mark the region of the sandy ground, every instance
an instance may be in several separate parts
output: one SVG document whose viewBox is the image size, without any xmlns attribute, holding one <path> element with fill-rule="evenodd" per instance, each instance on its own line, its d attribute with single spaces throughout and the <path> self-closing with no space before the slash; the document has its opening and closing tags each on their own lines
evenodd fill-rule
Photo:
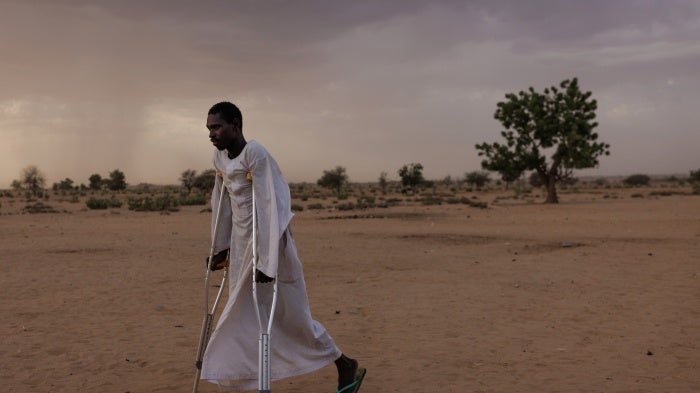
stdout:
<svg viewBox="0 0 700 393">
<path fill-rule="evenodd" d="M 394 207 L 361 212 L 357 219 L 322 219 L 342 213 L 309 211 L 299 212 L 293 221 L 314 317 L 325 325 L 344 352 L 358 359 L 369 370 L 361 392 L 700 392 L 700 196 L 601 199 L 583 195 L 564 196 L 560 205 L 500 203 L 483 210 L 460 205 Z M 208 251 L 209 213 L 200 213 L 201 207 L 188 207 L 168 215 L 132 212 L 125 208 L 108 211 L 80 211 L 72 204 L 64 214 L 0 215 L 0 316 L 0 379 L 4 392 L 191 392 L 197 341 L 202 317 L 203 260 Z M 332 365 L 315 373 L 273 383 L 273 392 L 326 393 L 334 391 L 335 370 Z M 200 392 L 216 392 L 214 385 L 201 383 Z"/>
</svg>

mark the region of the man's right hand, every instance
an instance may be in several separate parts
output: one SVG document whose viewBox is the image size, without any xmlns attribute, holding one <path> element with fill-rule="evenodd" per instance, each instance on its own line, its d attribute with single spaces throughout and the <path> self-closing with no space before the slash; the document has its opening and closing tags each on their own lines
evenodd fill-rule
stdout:
<svg viewBox="0 0 700 393">
<path fill-rule="evenodd" d="M 209 263 L 209 257 L 205 257 L 205 262 L 207 266 L 211 266 L 211 270 L 213 271 L 220 270 L 228 266 L 228 255 L 229 249 L 224 249 L 213 256 L 211 265 Z"/>
</svg>

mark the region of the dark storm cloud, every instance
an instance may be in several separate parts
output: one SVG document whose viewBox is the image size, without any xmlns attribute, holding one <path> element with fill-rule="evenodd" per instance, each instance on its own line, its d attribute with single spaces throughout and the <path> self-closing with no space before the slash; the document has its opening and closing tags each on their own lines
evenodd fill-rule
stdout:
<svg viewBox="0 0 700 393">
<path fill-rule="evenodd" d="M 479 166 L 473 144 L 497 139 L 500 125 L 491 118 L 497 101 L 506 93 L 533 86 L 540 89 L 574 76 L 599 100 L 600 136 L 613 145 L 613 156 L 602 161 L 600 172 L 616 173 L 640 170 L 676 171 L 694 165 L 689 147 L 699 140 L 692 115 L 700 86 L 696 76 L 700 63 L 700 3 L 693 1 L 436 1 L 86 1 L 7 2 L 0 17 L 0 49 L 6 55 L 0 63 L 0 134 L 6 135 L 50 135 L 58 145 L 89 162 L 109 168 L 129 162 L 128 173 L 140 173 L 141 180 L 172 181 L 183 168 L 208 166 L 209 147 L 202 133 L 202 114 L 215 100 L 234 99 L 242 105 L 248 129 L 275 152 L 292 180 L 312 180 L 326 167 L 345 164 L 354 180 L 368 180 L 420 157 L 429 176 L 460 175 Z M 25 162 L 25 156 L 45 144 L 13 140 L 1 167 L 13 169 L 1 175 L 9 180 Z M 655 167 L 646 164 L 637 143 L 650 143 L 665 160 Z M 663 139 L 654 129 L 670 130 Z M 78 159 L 67 171 L 84 166 Z"/>
</svg>

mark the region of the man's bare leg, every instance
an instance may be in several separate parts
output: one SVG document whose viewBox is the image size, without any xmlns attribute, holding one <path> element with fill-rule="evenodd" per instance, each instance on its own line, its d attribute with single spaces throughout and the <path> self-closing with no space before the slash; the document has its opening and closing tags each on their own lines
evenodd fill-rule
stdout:
<svg viewBox="0 0 700 393">
<path fill-rule="evenodd" d="M 354 382 L 355 378 L 358 368 L 358 363 L 357 361 L 342 354 L 335 362 L 338 370 L 338 390 Z"/>
</svg>

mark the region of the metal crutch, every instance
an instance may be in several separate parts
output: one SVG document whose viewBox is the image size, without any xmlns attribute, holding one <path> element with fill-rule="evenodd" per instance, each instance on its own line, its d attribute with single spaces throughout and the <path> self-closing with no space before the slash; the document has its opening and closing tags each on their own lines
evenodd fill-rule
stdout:
<svg viewBox="0 0 700 393">
<path fill-rule="evenodd" d="M 221 207 L 223 203 L 223 198 L 226 188 L 224 184 L 222 175 L 219 173 L 216 175 L 222 177 L 219 204 L 217 208 L 211 247 L 205 277 L 205 284 L 204 299 L 205 315 L 202 326 L 196 358 L 195 365 L 197 369 L 194 382 L 193 393 L 197 393 L 198 386 L 200 378 L 203 358 L 209 339 L 211 333 L 211 329 L 215 313 L 223 293 L 227 279 L 228 267 L 224 268 L 223 276 L 219 290 L 210 311 L 209 306 L 209 282 L 212 265 L 212 261 L 214 254 L 215 241 L 217 237 L 221 212 Z"/>
<path fill-rule="evenodd" d="M 259 326 L 259 360 L 258 389 L 259 393 L 271 393 L 270 384 L 271 379 L 270 364 L 270 335 L 277 302 L 278 288 L 278 281 L 277 277 L 274 278 L 272 303 L 267 328 L 268 329 L 264 330 L 257 294 L 257 284 L 255 279 L 257 268 L 257 261 L 258 257 L 257 250 L 257 217 L 255 191 L 253 187 L 252 195 L 253 235 L 253 296 L 256 313 Z"/>
</svg>

